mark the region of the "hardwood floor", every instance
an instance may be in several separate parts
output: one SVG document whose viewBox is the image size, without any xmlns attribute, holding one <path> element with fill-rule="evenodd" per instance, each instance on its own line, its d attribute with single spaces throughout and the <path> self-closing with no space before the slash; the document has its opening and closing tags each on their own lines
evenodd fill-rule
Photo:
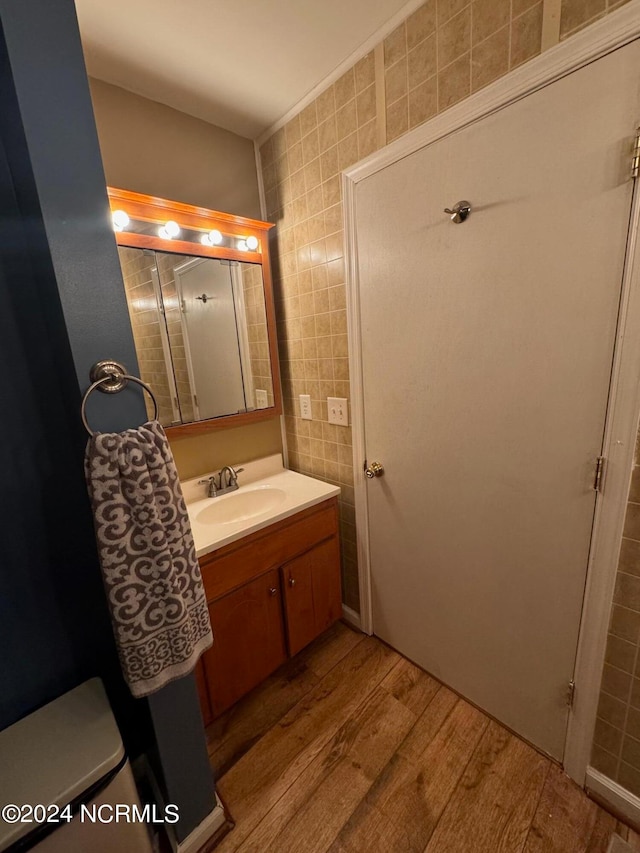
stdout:
<svg viewBox="0 0 640 853">
<path fill-rule="evenodd" d="M 375 638 L 364 636 L 339 623 L 207 728 L 210 757 L 220 792 L 236 824 L 216 849 L 218 853 L 511 853 L 606 853 L 612 832 L 617 832 L 635 850 L 640 851 L 640 837 L 590 800 L 556 765 Z"/>
</svg>

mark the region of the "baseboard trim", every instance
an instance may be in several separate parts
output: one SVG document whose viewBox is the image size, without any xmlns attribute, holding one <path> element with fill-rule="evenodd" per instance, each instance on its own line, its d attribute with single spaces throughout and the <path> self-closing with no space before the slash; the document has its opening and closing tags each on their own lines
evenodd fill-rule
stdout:
<svg viewBox="0 0 640 853">
<path fill-rule="evenodd" d="M 592 767 L 588 766 L 586 774 L 585 789 L 597 799 L 602 800 L 615 814 L 636 827 L 640 826 L 640 798 Z"/>
<path fill-rule="evenodd" d="M 342 615 L 344 620 L 350 625 L 358 630 L 362 630 L 361 623 L 361 619 L 360 614 L 355 611 L 349 607 L 343 604 L 342 609 Z"/>
<path fill-rule="evenodd" d="M 178 844 L 174 848 L 175 853 L 196 853 L 203 848 L 208 841 L 223 827 L 226 821 L 225 810 L 216 794 L 216 804 L 213 809 L 201 823 L 188 835 L 186 839 Z"/>
</svg>

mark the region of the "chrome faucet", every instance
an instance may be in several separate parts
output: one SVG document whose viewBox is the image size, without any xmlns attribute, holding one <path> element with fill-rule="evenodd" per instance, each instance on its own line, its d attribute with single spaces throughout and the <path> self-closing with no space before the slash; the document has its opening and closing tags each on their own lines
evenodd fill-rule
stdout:
<svg viewBox="0 0 640 853">
<path fill-rule="evenodd" d="M 242 472 L 244 468 L 235 469 L 231 466 L 224 466 L 217 474 L 213 474 L 207 478 L 198 481 L 198 484 L 207 485 L 207 496 L 213 498 L 234 491 L 238 489 L 237 475 Z"/>
<path fill-rule="evenodd" d="M 232 466 L 224 466 L 221 470 L 219 476 L 220 492 L 230 492 L 238 489 L 237 475 L 243 471 L 243 468 L 234 469 Z"/>
</svg>

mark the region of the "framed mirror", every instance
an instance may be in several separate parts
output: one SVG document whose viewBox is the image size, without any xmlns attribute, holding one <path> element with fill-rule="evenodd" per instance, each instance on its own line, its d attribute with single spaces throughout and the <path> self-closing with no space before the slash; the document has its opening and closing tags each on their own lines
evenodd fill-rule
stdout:
<svg viewBox="0 0 640 853">
<path fill-rule="evenodd" d="M 271 418 L 282 412 L 274 309 L 267 236 L 270 224 L 114 188 L 108 190 L 141 379 L 153 387 L 159 408 L 159 419 L 169 435 L 192 434 Z"/>
</svg>

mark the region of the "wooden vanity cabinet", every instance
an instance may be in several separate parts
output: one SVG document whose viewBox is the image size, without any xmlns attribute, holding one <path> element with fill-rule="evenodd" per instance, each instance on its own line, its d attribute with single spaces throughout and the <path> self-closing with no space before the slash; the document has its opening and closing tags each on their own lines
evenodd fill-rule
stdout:
<svg viewBox="0 0 640 853">
<path fill-rule="evenodd" d="M 333 537 L 315 546 L 305 553 L 286 564 L 281 568 L 287 636 L 289 655 L 294 655 L 325 630 L 340 617 L 342 608 L 340 574 L 335 568 L 340 559 L 338 537 Z"/>
<path fill-rule="evenodd" d="M 232 705 L 281 665 L 288 656 L 293 656 L 341 616 L 340 557 L 338 531 L 337 499 L 332 498 L 220 549 L 200 559 L 214 637 L 213 646 L 202 656 L 196 675 L 205 725 Z"/>
</svg>

